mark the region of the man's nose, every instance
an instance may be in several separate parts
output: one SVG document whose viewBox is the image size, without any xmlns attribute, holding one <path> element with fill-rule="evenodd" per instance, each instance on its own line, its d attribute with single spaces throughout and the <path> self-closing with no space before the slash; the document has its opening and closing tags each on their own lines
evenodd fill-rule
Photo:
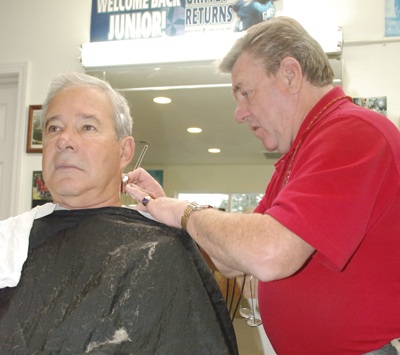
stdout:
<svg viewBox="0 0 400 355">
<path fill-rule="evenodd" d="M 69 149 L 76 150 L 76 138 L 74 134 L 74 133 L 69 130 L 64 130 L 59 136 L 57 140 L 57 145 L 58 149 L 63 150 Z"/>
</svg>

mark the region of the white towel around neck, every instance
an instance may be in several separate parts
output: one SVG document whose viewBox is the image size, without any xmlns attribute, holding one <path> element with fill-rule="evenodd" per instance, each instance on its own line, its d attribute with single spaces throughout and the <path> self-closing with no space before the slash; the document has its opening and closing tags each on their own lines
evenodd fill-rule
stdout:
<svg viewBox="0 0 400 355">
<path fill-rule="evenodd" d="M 15 287 L 20 280 L 22 268 L 28 254 L 29 238 L 34 219 L 40 218 L 50 214 L 54 211 L 57 205 L 52 203 L 47 203 L 47 204 L 36 207 L 29 211 L 14 217 L 12 217 L 0 222 L 0 288 L 11 287 Z"/>
</svg>

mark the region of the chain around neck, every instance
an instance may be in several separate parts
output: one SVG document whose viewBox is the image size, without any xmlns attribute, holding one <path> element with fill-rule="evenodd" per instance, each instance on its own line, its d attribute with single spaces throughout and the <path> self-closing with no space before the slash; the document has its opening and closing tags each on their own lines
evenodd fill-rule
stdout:
<svg viewBox="0 0 400 355">
<path fill-rule="evenodd" d="M 304 131 L 303 136 L 312 128 L 314 124 L 324 111 L 336 102 L 346 98 L 351 100 L 351 97 L 345 95 L 345 96 L 336 97 L 325 105 L 313 118 L 309 123 L 307 126 L 306 130 Z M 294 150 L 292 155 L 285 173 L 285 176 L 282 183 L 281 188 L 282 189 L 287 184 L 290 177 L 291 170 L 294 160 L 299 149 L 303 142 L 303 138 L 300 138 Z"/>
</svg>

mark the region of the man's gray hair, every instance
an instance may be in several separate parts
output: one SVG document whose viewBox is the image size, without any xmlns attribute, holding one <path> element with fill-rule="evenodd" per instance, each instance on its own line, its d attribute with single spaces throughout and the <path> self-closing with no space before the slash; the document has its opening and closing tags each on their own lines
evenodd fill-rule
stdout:
<svg viewBox="0 0 400 355">
<path fill-rule="evenodd" d="M 334 73 L 331 67 L 327 56 L 318 42 L 295 20 L 291 18 L 282 16 L 274 18 L 270 20 L 264 21 L 249 28 L 244 36 L 239 38 L 227 54 L 221 61 L 218 66 L 219 71 L 223 73 L 230 73 L 237 60 L 241 53 L 246 52 L 250 54 L 253 59 L 260 60 L 263 64 L 267 74 L 275 75 L 280 67 L 281 60 L 286 57 L 293 57 L 300 63 L 303 74 L 310 83 L 316 86 L 320 87 L 332 84 L 334 77 Z"/>
<path fill-rule="evenodd" d="M 105 81 L 89 75 L 80 73 L 68 72 L 57 75 L 51 82 L 47 96 L 42 106 L 41 117 L 41 124 L 43 128 L 45 118 L 48 108 L 50 102 L 58 92 L 66 88 L 77 87 L 82 87 L 95 88 L 102 91 L 110 100 L 112 105 L 114 122 L 115 122 L 116 134 L 118 140 L 124 137 L 132 135 L 132 120 L 129 103 L 123 95 L 111 87 L 109 83 Z"/>
</svg>

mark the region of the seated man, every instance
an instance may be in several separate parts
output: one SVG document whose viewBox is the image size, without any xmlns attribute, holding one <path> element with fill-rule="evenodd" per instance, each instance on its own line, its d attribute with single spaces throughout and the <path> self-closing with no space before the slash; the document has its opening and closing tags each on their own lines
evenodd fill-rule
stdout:
<svg viewBox="0 0 400 355">
<path fill-rule="evenodd" d="M 1 354 L 61 353 L 176 354 L 237 354 L 235 335 L 223 298 L 195 243 L 182 231 L 161 224 L 145 217 L 137 211 L 122 207 L 120 201 L 121 174 L 134 155 L 134 141 L 131 135 L 132 120 L 126 100 L 107 83 L 87 75 L 77 74 L 62 74 L 52 82 L 48 96 L 42 108 L 43 146 L 42 170 L 44 179 L 55 202 L 0 223 L 0 255 L 5 255 L 0 272 L 0 350 Z M 9 262 L 13 264 L 17 260 L 23 270 L 19 273 L 12 269 L 7 276 L 4 272 Z M 12 254 L 4 250 L 12 244 L 18 244 L 18 250 L 11 248 Z M 18 228 L 14 238 L 11 226 Z"/>
</svg>

